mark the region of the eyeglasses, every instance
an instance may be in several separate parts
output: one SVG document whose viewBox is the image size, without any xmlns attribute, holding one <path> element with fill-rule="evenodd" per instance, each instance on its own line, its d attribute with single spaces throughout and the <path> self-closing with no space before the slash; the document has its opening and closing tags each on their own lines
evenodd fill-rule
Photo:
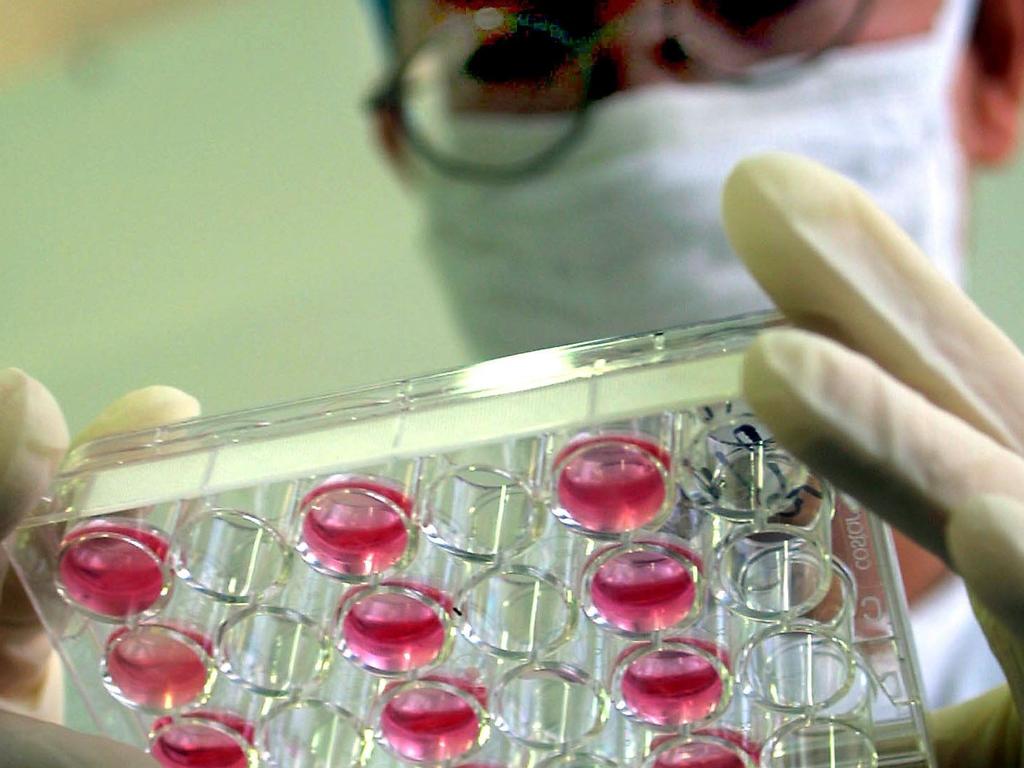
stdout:
<svg viewBox="0 0 1024 768">
<path fill-rule="evenodd" d="M 683 81 L 733 80 L 758 81 L 782 77 L 854 36 L 875 0 L 606 0 L 600 3 L 584 0 L 432 0 L 436 17 L 429 32 L 399 63 L 369 101 L 370 109 L 391 113 L 410 147 L 439 170 L 454 177 L 491 182 L 513 181 L 545 170 L 572 146 L 585 129 L 590 106 L 615 88 L 609 85 L 625 48 L 656 66 L 660 72 Z M 496 130 L 512 115 L 532 115 L 516 132 Z"/>
</svg>

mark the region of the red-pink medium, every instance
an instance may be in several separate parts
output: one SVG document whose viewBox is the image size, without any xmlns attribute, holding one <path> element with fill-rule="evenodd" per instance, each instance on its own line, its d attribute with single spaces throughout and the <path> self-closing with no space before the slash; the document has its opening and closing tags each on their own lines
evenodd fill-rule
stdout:
<svg viewBox="0 0 1024 768">
<path fill-rule="evenodd" d="M 690 744 L 668 749 L 658 756 L 654 768 L 745 768 L 744 762 L 736 753 L 721 745 L 711 742 L 695 742 Z M 729 742 L 748 754 L 755 765 L 760 761 L 760 746 L 732 728 L 716 727 L 697 730 L 694 736 L 713 736 Z M 666 736 L 654 740 L 652 745 L 655 749 L 662 743 L 676 737 Z"/>
<path fill-rule="evenodd" d="M 161 534 L 125 523 L 96 520 L 75 529 L 64 538 L 62 554 L 58 566 L 58 572 L 66 594 L 77 603 L 93 613 L 113 618 L 124 618 L 147 611 L 159 600 L 164 588 L 164 572 L 161 565 L 167 557 L 169 542 Z M 103 533 L 115 536 L 94 536 Z"/>
<path fill-rule="evenodd" d="M 436 762 L 454 759 L 471 750 L 479 734 L 480 724 L 476 710 L 462 697 L 441 688 L 423 687 L 401 692 L 386 704 L 381 715 L 381 729 L 384 737 L 395 752 L 408 760 L 423 762 Z"/>
<path fill-rule="evenodd" d="M 327 483 L 309 494 L 302 504 L 306 511 L 302 526 L 302 536 L 304 543 L 322 566 L 339 574 L 365 575 L 384 571 L 402 558 L 409 542 L 404 520 L 411 512 L 411 501 L 399 489 L 384 484 L 356 478 Z"/>
<path fill-rule="evenodd" d="M 590 585 L 590 599 L 595 609 L 610 625 L 625 631 L 643 633 L 659 631 L 675 625 L 687 617 L 694 604 L 696 589 L 690 570 L 676 558 L 657 548 L 624 552 L 610 557 L 597 568 Z"/>
<path fill-rule="evenodd" d="M 623 700 L 639 719 L 659 726 L 676 726 L 698 722 L 710 716 L 719 704 L 723 691 L 723 682 L 716 667 L 704 657 L 683 648 L 666 648 L 643 655 L 631 662 L 622 676 L 621 685 Z"/>
<path fill-rule="evenodd" d="M 559 502 L 567 514 L 584 529 L 595 532 L 619 533 L 640 528 L 657 517 L 666 497 L 666 488 L 662 470 L 668 468 L 669 458 L 655 443 L 635 437 L 610 435 L 591 437 L 572 442 L 556 459 L 556 465 L 564 462 L 557 480 Z"/>
<path fill-rule="evenodd" d="M 446 630 L 434 603 L 441 604 L 429 593 L 437 591 L 429 588 L 418 589 L 409 585 L 403 585 L 423 595 L 422 598 L 399 592 L 370 592 L 354 600 L 342 620 L 342 632 L 347 649 L 366 666 L 385 672 L 396 672 L 412 670 L 433 662 L 442 651 L 446 638 Z"/>
<path fill-rule="evenodd" d="M 236 740 L 201 720 L 215 721 L 238 733 L 245 741 L 251 743 L 253 736 L 253 725 L 239 716 L 228 712 L 199 710 L 188 714 L 183 717 L 200 721 L 192 723 L 180 720 L 159 734 L 152 744 L 150 750 L 152 756 L 165 768 L 244 768 L 248 765 L 246 752 Z M 172 721 L 168 716 L 154 722 L 153 731 L 158 732 Z"/>
<path fill-rule="evenodd" d="M 744 763 L 740 756 L 724 746 L 708 742 L 697 742 L 686 745 L 669 749 L 662 753 L 655 762 L 655 768 L 745 768 Z"/>
<path fill-rule="evenodd" d="M 107 675 L 114 686 L 125 699 L 146 708 L 169 710 L 178 708 L 198 698 L 206 686 L 208 670 L 204 654 L 176 633 L 153 625 L 141 625 L 134 629 L 123 628 L 112 634 L 107 644 L 106 659 Z M 189 638 L 205 649 L 210 643 L 200 636 L 192 637 L 190 632 Z"/>
</svg>

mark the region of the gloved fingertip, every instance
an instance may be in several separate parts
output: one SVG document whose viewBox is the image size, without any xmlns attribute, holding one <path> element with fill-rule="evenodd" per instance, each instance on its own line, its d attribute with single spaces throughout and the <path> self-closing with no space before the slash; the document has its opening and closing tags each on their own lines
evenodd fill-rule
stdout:
<svg viewBox="0 0 1024 768">
<path fill-rule="evenodd" d="M 723 194 L 723 224 L 733 248 L 756 281 L 793 324 L 844 340 L 868 333 L 863 326 L 870 321 L 870 331 L 879 334 L 898 322 L 898 307 L 879 306 L 879 296 L 888 297 L 898 280 L 893 275 L 913 263 L 915 276 L 927 262 L 907 235 L 853 182 L 821 164 L 795 155 L 776 153 L 752 157 L 740 163 L 726 182 Z M 861 323 L 851 327 L 851 317 Z"/>
<path fill-rule="evenodd" d="M 790 335 L 792 331 L 784 330 L 763 334 L 749 347 L 744 356 L 741 375 L 742 395 L 760 420 L 775 436 L 792 450 L 799 451 L 801 446 L 797 442 L 800 438 L 799 430 L 790 429 L 794 419 L 799 417 L 789 369 L 786 362 L 791 342 Z"/>
<path fill-rule="evenodd" d="M 46 387 L 19 369 L 9 368 L 0 371 L 0 539 L 33 507 L 56 471 L 68 447 L 69 438 L 67 426 L 62 412 L 56 400 Z"/>
<path fill-rule="evenodd" d="M 824 340 L 812 333 L 797 329 L 780 329 L 761 333 L 745 352 L 742 371 L 742 389 L 744 397 L 758 415 L 778 437 L 792 448 L 798 450 L 806 433 L 800 425 L 805 421 L 806 398 L 800 389 L 816 379 L 807 369 L 814 364 L 813 355 L 808 353 Z"/>
<path fill-rule="evenodd" d="M 843 182 L 842 178 L 815 162 L 797 155 L 779 152 L 772 152 L 749 157 L 737 164 L 727 179 L 723 189 L 722 210 L 726 233 L 739 255 L 750 265 L 750 261 L 772 250 L 772 245 L 785 235 L 778 227 L 778 222 L 795 214 L 805 205 L 804 195 L 813 191 L 818 201 L 827 191 L 827 183 Z"/>
<path fill-rule="evenodd" d="M 736 164 L 727 179 L 725 187 L 725 200 L 731 200 L 777 182 L 789 180 L 795 174 L 807 173 L 825 167 L 801 155 L 779 151 L 772 151 L 752 155 L 741 160 Z"/>
<path fill-rule="evenodd" d="M 961 575 L 968 586 L 994 615 L 1019 634 L 1024 634 L 1024 596 L 1017 586 L 1024 582 L 1024 503 L 1016 499 L 992 495 L 979 495 L 956 507 L 950 517 L 945 534 L 946 545 L 955 570 Z"/>
<path fill-rule="evenodd" d="M 803 329 L 783 327 L 761 332 L 750 346 L 751 350 L 757 350 L 758 355 L 764 358 L 765 362 L 775 368 L 790 366 L 802 356 L 806 347 L 820 337 L 812 332 Z"/>
<path fill-rule="evenodd" d="M 195 418 L 200 415 L 201 407 L 197 399 L 181 390 L 170 386 L 154 385 L 129 392 L 108 405 L 92 422 L 74 438 L 73 447 L 89 441 L 120 433 L 146 429 Z"/>
<path fill-rule="evenodd" d="M 46 444 L 45 451 L 65 450 L 67 446 L 67 427 L 60 407 L 53 395 L 44 385 L 20 369 L 14 367 L 0 370 L 0 412 L 4 417 L 0 434 L 0 442 L 7 443 L 5 439 L 12 433 L 7 430 L 14 426 L 31 427 L 32 435 L 42 444 Z"/>
</svg>

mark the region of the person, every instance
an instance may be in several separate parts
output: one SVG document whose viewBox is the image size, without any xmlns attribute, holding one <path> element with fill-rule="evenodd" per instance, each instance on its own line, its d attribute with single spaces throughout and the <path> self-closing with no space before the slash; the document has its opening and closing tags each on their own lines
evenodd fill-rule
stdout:
<svg viewBox="0 0 1024 768">
<path fill-rule="evenodd" d="M 769 307 L 769 299 L 734 254 L 720 223 L 718 204 L 727 173 L 741 158 L 766 150 L 786 150 L 813 158 L 857 181 L 912 236 L 946 278 L 962 281 L 969 172 L 1006 161 L 1015 149 L 1024 76 L 1024 6 L 1013 0 L 917 0 L 897 3 L 856 0 L 777 0 L 755 4 L 725 0 L 627 0 L 577 3 L 512 0 L 374 0 L 372 6 L 390 52 L 390 68 L 370 103 L 382 148 L 421 198 L 426 215 L 424 243 L 472 349 L 481 359 L 582 340 L 662 328 Z M 939 558 L 898 533 L 896 539 L 929 705 L 941 706 L 979 694 L 1002 680 L 999 664 L 987 649 L 964 588 Z"/>
<path fill-rule="evenodd" d="M 472 349 L 481 358 L 705 320 L 769 307 L 767 299 L 732 254 L 720 227 L 718 201 L 726 173 L 742 158 L 765 150 L 787 150 L 814 158 L 857 181 L 904 227 L 949 278 L 961 280 L 968 170 L 1006 160 L 1015 149 L 1024 55 L 1024 19 L 1016 0 L 919 0 L 773 0 L 753 5 L 735 0 L 624 0 L 568 3 L 557 0 L 373 0 L 391 49 L 390 69 L 371 103 L 381 144 L 422 200 L 426 221 L 423 241 Z"/>
<path fill-rule="evenodd" d="M 546 94 L 522 85 L 522 73 L 502 74 L 505 63 L 484 57 L 473 63 L 497 78 L 497 87 L 458 92 L 458 120 L 442 119 L 438 136 L 460 150 L 453 157 L 401 123 L 408 115 L 395 88 L 385 89 L 375 100 L 385 147 L 422 182 L 439 264 L 452 257 L 450 275 L 464 269 L 473 239 L 489 262 L 478 266 L 486 288 L 510 294 L 481 293 L 499 318 L 523 320 L 524 328 L 467 313 L 481 344 L 545 345 L 544 334 L 565 333 L 581 338 L 675 324 L 711 313 L 718 315 L 765 301 L 724 247 L 696 246 L 713 226 L 700 211 L 724 184 L 725 170 L 705 143 L 676 147 L 700 116 L 716 116 L 710 134 L 738 156 L 767 146 L 740 146 L 742 136 L 762 129 L 785 149 L 840 154 L 824 161 L 860 181 L 910 233 L 909 238 L 847 181 L 803 160 L 775 154 L 742 163 L 723 190 L 726 231 L 751 273 L 800 330 L 772 333 L 754 345 L 746 360 L 746 395 L 780 438 L 815 469 L 856 494 L 963 574 L 1011 685 L 931 719 L 940 765 L 991 765 L 1021 763 L 1019 707 L 1024 701 L 1020 592 L 1012 588 L 1024 571 L 1020 537 L 1021 422 L 1013 384 L 1024 376 L 1020 354 L 918 253 L 914 240 L 925 246 L 946 276 L 956 275 L 963 163 L 1005 159 L 1015 142 L 1015 105 L 1020 96 L 1020 11 L 1010 2 L 983 2 L 970 47 L 962 47 L 972 4 L 953 0 L 899 5 L 940 15 L 893 14 L 888 27 L 865 13 L 845 44 L 812 51 L 782 49 L 767 61 L 733 49 L 710 70 L 729 70 L 730 81 L 708 76 L 679 40 L 656 46 L 655 68 L 645 66 L 642 34 L 582 35 L 592 47 L 559 30 L 564 26 L 527 18 L 529 44 L 555 59 L 566 45 L 590 62 L 558 79 L 545 72 Z M 42 386 L 18 371 L 0 376 L 0 534 L 11 529 L 43 491 L 68 442 L 59 408 Z M 33 766 L 149 764 L 141 754 L 4 713 L 0 725 L 6 755 Z M 2 693 L 32 709 L 47 687 L 38 627 L 10 578 L 0 608 L 0 637 L 8 660 Z M 195 412 L 195 402 L 183 394 L 160 388 L 132 395 L 108 409 L 86 437 L 173 420 Z M 534 283 L 581 295 L 571 307 L 525 301 Z M 544 111 L 508 128 L 509 95 L 521 93 Z M 480 205 L 479 227 L 468 232 L 455 227 L 460 200 Z M 603 3 L 644 31 L 643 3 Z M 426 3 L 397 8 L 395 33 L 404 36 Z M 813 55 L 819 60 L 798 73 L 777 71 L 773 60 Z M 484 3 L 464 3 L 473 24 L 501 24 Z M 492 167 L 495 146 L 517 153 L 518 167 Z M 668 322 L 655 322 L 661 303 L 632 298 L 670 296 Z M 450 3 L 431 3 L 428 40 Z M 695 95 L 691 121 L 679 123 L 684 93 Z M 830 117 L 847 98 L 856 103 L 837 126 Z M 733 82 L 764 66 L 764 84 Z M 947 106 L 956 60 L 959 64 L 954 111 Z M 634 283 L 671 288 L 664 294 L 636 292 Z M 412 42 L 396 41 L 396 57 L 423 47 Z M 815 102 L 786 102 L 792 88 Z M 664 272 L 673 249 L 683 268 Z M 654 144 L 632 158 L 627 153 L 645 139 Z M 488 212 L 507 225 L 490 234 Z M 570 229 L 580 223 L 577 235 L 557 236 L 558 224 Z M 599 258 L 603 247 L 628 265 Z M 911 101 L 882 108 L 895 93 Z M 572 76 L 587 83 L 581 103 Z M 619 291 L 593 295 L 607 280 Z M 726 124 L 747 114 L 746 130 Z M 626 29 L 614 17 L 602 30 Z M 595 234 L 582 225 L 608 220 Z M 662 69 L 682 81 L 659 82 Z M 536 250 L 549 257 L 520 264 Z M 452 284 L 453 295 L 469 295 L 469 289 Z"/>
<path fill-rule="evenodd" d="M 775 331 L 756 340 L 744 360 L 744 392 L 778 437 L 816 470 L 856 495 L 956 568 L 971 586 L 975 606 L 1010 683 L 961 705 L 931 713 L 929 725 L 939 768 L 987 768 L 1024 764 L 1020 709 L 1024 703 L 1024 550 L 1024 403 L 1018 389 L 1024 378 L 1024 355 L 976 309 L 962 292 L 935 270 L 908 236 L 851 182 L 813 162 L 787 155 L 767 155 L 743 162 L 729 180 L 724 199 L 724 221 L 736 251 L 797 329 Z M 58 406 L 43 386 L 22 372 L 7 371 L 0 380 L 0 534 L 10 530 L 42 493 L 67 444 L 67 432 Z M 0 711 L 0 766 L 154 768 L 147 757 L 126 747 Z M 116 401 L 86 432 L 86 438 L 194 415 L 196 401 L 170 388 L 149 388 Z M 14 598 L 16 584 L 8 578 L 0 611 L 0 641 L 8 658 L 31 659 L 29 637 L 39 635 L 30 611 Z M 16 672 L 3 665 L 3 694 L 19 688 L 28 704 L 45 683 L 24 664 Z"/>
</svg>

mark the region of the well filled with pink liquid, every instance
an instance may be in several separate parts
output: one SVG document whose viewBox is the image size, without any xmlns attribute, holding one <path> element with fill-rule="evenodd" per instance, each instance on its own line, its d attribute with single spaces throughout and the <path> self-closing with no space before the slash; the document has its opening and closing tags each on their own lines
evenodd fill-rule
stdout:
<svg viewBox="0 0 1024 768">
<path fill-rule="evenodd" d="M 164 589 L 165 577 L 162 565 L 168 555 L 169 543 L 161 534 L 123 522 L 96 520 L 74 530 L 65 537 L 58 567 L 59 576 L 68 597 L 92 613 L 113 618 L 126 618 L 146 611 L 159 600 Z"/>
<path fill-rule="evenodd" d="M 747 768 L 742 757 L 726 746 L 710 741 L 699 741 L 700 736 L 712 736 L 727 741 L 747 754 L 754 765 L 758 765 L 760 754 L 760 747 L 741 733 L 731 728 L 715 727 L 697 730 L 694 734 L 698 739 L 689 744 L 667 749 L 659 755 L 655 762 L 654 768 Z M 652 747 L 656 748 L 666 741 L 676 737 L 666 736 L 654 740 Z"/>
<path fill-rule="evenodd" d="M 746 768 L 741 757 L 731 750 L 718 744 L 697 742 L 677 748 L 668 750 L 660 755 L 655 762 L 655 768 Z"/>
<path fill-rule="evenodd" d="M 677 624 L 687 617 L 693 607 L 696 594 L 696 587 L 690 570 L 678 559 L 657 548 L 624 552 L 611 556 L 596 569 L 590 585 L 590 598 L 596 611 L 612 626 L 625 631 L 643 633 L 659 631 Z M 677 553 L 689 559 L 688 554 L 681 550 Z"/>
<path fill-rule="evenodd" d="M 650 652 L 630 662 L 621 679 L 622 698 L 634 715 L 643 721 L 662 726 L 676 726 L 698 722 L 710 716 L 717 708 L 722 696 L 724 686 L 718 670 L 708 659 L 683 647 L 676 646 Z"/>
<path fill-rule="evenodd" d="M 480 723 L 476 710 L 468 701 L 453 692 L 437 687 L 421 687 L 399 693 L 386 704 L 381 715 L 381 731 L 390 746 L 396 753 L 409 760 L 423 762 L 435 762 L 454 759 L 468 752 L 474 745 L 479 733 Z M 439 682 L 456 683 L 444 678 L 437 678 Z"/>
<path fill-rule="evenodd" d="M 556 465 L 561 466 L 557 481 L 558 501 L 567 514 L 585 530 L 607 533 L 619 533 L 639 528 L 649 523 L 658 516 L 666 497 L 666 489 L 662 470 L 668 468 L 670 457 L 653 442 L 632 436 L 608 435 L 583 438 L 572 442 L 556 459 Z"/>
<path fill-rule="evenodd" d="M 412 670 L 431 663 L 438 657 L 445 645 L 446 629 L 441 617 L 446 601 L 438 591 L 426 586 L 395 582 L 391 586 L 400 585 L 413 592 L 374 591 L 364 588 L 357 591 L 342 620 L 341 631 L 348 651 L 364 664 L 376 670 L 387 672 L 398 672 Z"/>
<path fill-rule="evenodd" d="M 176 630 L 154 625 L 142 625 L 133 629 L 124 628 L 113 633 L 108 641 L 106 655 L 107 676 L 122 697 L 140 706 L 157 710 L 172 710 L 194 701 L 203 693 L 207 680 L 208 670 L 205 650 L 210 648 L 209 641 L 200 635 L 192 633 L 183 634 Z"/>
<path fill-rule="evenodd" d="M 303 503 L 305 513 L 302 524 L 302 538 L 305 545 L 321 566 L 336 573 L 350 575 L 364 575 L 383 572 L 401 559 L 409 542 L 404 520 L 410 513 L 411 501 L 398 488 L 365 479 L 354 478 L 326 483 L 308 494 Z"/>
<path fill-rule="evenodd" d="M 244 768 L 248 765 L 246 752 L 236 739 L 201 721 L 214 721 L 237 733 L 247 742 L 251 743 L 253 736 L 253 726 L 240 716 L 227 712 L 200 710 L 189 714 L 161 732 L 159 731 L 171 722 L 170 718 L 161 718 L 154 722 L 152 731 L 160 733 L 150 746 L 151 756 L 164 768 Z M 195 719 L 195 723 L 186 720 Z"/>
</svg>

